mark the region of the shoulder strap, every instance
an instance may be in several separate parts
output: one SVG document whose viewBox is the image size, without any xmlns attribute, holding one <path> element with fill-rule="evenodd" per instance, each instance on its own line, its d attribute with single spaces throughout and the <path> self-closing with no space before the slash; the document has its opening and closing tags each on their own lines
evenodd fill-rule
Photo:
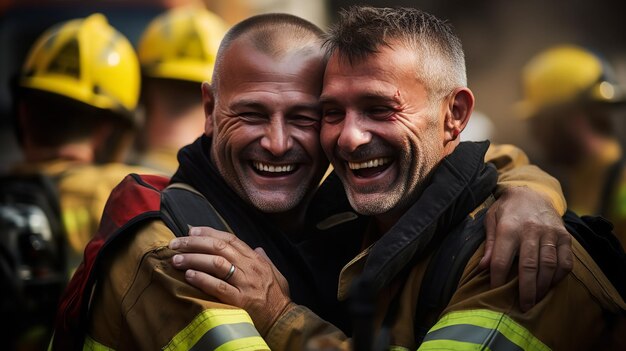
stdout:
<svg viewBox="0 0 626 351">
<path fill-rule="evenodd" d="M 98 231 L 85 248 L 83 261 L 74 274 L 58 304 L 54 335 L 51 346 L 51 350 L 69 350 L 82 349 L 85 334 L 88 323 L 89 305 L 93 291 L 101 274 L 101 263 L 104 255 L 110 252 L 123 242 L 120 238 L 125 238 L 135 233 L 137 229 L 148 221 L 161 218 L 160 207 L 160 194 L 170 180 L 162 176 L 129 174 L 112 192 L 106 204 Z"/>
<path fill-rule="evenodd" d="M 184 183 L 174 183 L 161 192 L 161 212 L 164 217 L 170 220 L 168 225 L 177 237 L 187 236 L 189 228 L 195 226 L 208 226 L 218 230 L 233 232 L 217 211 L 207 199 L 195 189 Z"/>
<path fill-rule="evenodd" d="M 600 268 L 622 297 L 626 300 L 626 276 L 624 273 L 626 270 L 626 254 L 621 244 L 617 238 L 613 233 L 613 225 L 608 221 L 602 217 L 596 216 L 584 216 L 580 217 L 571 211 L 567 211 L 563 217 L 565 226 L 569 233 L 579 242 Z"/>
<path fill-rule="evenodd" d="M 486 209 L 482 209 L 474 218 L 469 217 L 451 233 L 444 238 L 428 264 L 421 286 L 414 319 L 414 334 L 419 346 L 427 333 L 434 324 L 442 310 L 446 307 L 457 288 L 463 272 L 468 262 L 485 238 L 483 219 Z"/>
</svg>

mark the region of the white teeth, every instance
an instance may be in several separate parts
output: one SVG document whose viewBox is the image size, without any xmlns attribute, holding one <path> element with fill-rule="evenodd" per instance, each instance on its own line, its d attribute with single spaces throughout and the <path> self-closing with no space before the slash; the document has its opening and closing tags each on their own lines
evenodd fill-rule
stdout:
<svg viewBox="0 0 626 351">
<path fill-rule="evenodd" d="M 294 170 L 296 166 L 292 164 L 288 165 L 280 165 L 278 166 L 266 164 L 261 162 L 255 161 L 254 163 L 253 161 L 253 166 L 257 169 L 261 171 L 276 173 L 286 172 L 290 172 Z"/>
<path fill-rule="evenodd" d="M 373 159 L 368 161 L 360 162 L 348 162 L 349 169 L 354 170 L 362 169 L 367 168 L 371 168 L 381 166 L 390 162 L 392 158 L 376 158 L 378 159 Z"/>
</svg>

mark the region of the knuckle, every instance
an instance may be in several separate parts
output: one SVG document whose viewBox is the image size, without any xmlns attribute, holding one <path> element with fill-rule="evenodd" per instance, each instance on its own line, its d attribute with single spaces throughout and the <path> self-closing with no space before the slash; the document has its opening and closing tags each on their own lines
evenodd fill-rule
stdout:
<svg viewBox="0 0 626 351">
<path fill-rule="evenodd" d="M 534 258 L 530 257 L 527 257 L 522 259 L 521 258 L 520 267 L 523 271 L 536 271 L 538 268 L 538 261 Z"/>
<path fill-rule="evenodd" d="M 534 237 L 533 238 L 527 237 L 526 237 L 522 245 L 529 251 L 527 252 L 532 252 L 534 253 L 538 251 L 539 247 L 539 243 L 538 238 Z"/>
<path fill-rule="evenodd" d="M 224 241 L 229 244 L 230 244 L 234 243 L 237 239 L 237 238 L 234 234 L 230 233 L 226 233 L 224 237 Z"/>
<path fill-rule="evenodd" d="M 496 256 L 498 257 L 493 257 L 491 263 L 491 267 L 494 269 L 504 269 L 508 266 L 508 262 L 504 257 Z"/>
<path fill-rule="evenodd" d="M 523 225 L 524 229 L 528 236 L 538 237 L 539 236 L 543 233 L 548 233 L 551 231 L 547 230 L 546 231 L 546 226 L 543 222 L 538 222 L 534 219 L 528 219 Z"/>
<path fill-rule="evenodd" d="M 555 269 L 557 266 L 558 261 L 556 255 L 551 254 L 549 255 L 542 256 L 541 260 L 541 264 L 542 268 L 551 269 Z"/>
<path fill-rule="evenodd" d="M 219 281 L 217 284 L 216 289 L 219 293 L 224 294 L 226 294 L 228 291 L 228 287 L 227 283 L 223 281 Z"/>
<path fill-rule="evenodd" d="M 567 258 L 559 262 L 561 266 L 564 270 L 571 271 L 573 268 L 573 258 L 570 256 L 567 257 Z"/>
<path fill-rule="evenodd" d="M 227 246 L 227 242 L 222 240 L 216 239 L 218 240 L 214 240 L 214 247 L 217 251 L 221 251 L 225 249 Z"/>
<path fill-rule="evenodd" d="M 189 238 L 187 237 L 183 237 L 185 238 L 179 238 L 179 249 L 185 248 L 188 247 L 189 243 Z"/>
<path fill-rule="evenodd" d="M 572 244 L 572 236 L 567 231 L 563 230 L 564 231 L 560 231 L 558 241 L 559 245 L 564 245 L 571 246 Z"/>
<path fill-rule="evenodd" d="M 218 256 L 216 256 L 214 260 L 214 266 L 217 268 L 222 268 L 226 267 L 227 263 L 227 261 L 224 257 Z"/>
<path fill-rule="evenodd" d="M 505 217 L 501 219 L 500 220 L 497 225 L 498 233 L 505 233 L 514 232 L 517 228 L 515 221 L 513 221 L 509 218 Z"/>
</svg>

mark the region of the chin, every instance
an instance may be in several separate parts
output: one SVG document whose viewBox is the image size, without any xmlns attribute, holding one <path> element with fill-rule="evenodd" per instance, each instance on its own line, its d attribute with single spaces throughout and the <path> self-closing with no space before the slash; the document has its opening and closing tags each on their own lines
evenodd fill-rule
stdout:
<svg viewBox="0 0 626 351">
<path fill-rule="evenodd" d="M 394 207 L 395 202 L 391 203 L 388 201 L 389 199 L 385 197 L 365 198 L 356 199 L 352 196 L 349 196 L 349 201 L 354 210 L 360 214 L 370 216 L 374 216 L 386 213 Z"/>
<path fill-rule="evenodd" d="M 256 208 L 260 211 L 266 213 L 277 213 L 286 212 L 291 210 L 295 208 L 300 202 L 302 200 L 300 196 L 285 196 L 277 197 L 273 193 L 272 196 L 254 196 L 250 197 L 250 203 Z"/>
</svg>

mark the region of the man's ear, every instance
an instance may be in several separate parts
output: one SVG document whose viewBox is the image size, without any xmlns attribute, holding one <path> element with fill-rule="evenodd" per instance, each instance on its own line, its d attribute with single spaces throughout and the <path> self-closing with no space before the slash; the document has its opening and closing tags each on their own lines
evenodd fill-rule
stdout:
<svg viewBox="0 0 626 351">
<path fill-rule="evenodd" d="M 215 102 L 215 98 L 212 85 L 207 82 L 203 82 L 201 86 L 202 94 L 202 100 L 203 108 L 206 120 L 205 121 L 205 134 L 208 136 L 212 136 L 213 130 L 213 113 Z"/>
<path fill-rule="evenodd" d="M 448 99 L 448 112 L 446 115 L 444 137 L 446 143 L 454 140 L 458 138 L 461 132 L 467 124 L 472 113 L 474 105 L 474 98 L 473 94 L 469 88 L 464 87 L 455 89 Z"/>
</svg>

